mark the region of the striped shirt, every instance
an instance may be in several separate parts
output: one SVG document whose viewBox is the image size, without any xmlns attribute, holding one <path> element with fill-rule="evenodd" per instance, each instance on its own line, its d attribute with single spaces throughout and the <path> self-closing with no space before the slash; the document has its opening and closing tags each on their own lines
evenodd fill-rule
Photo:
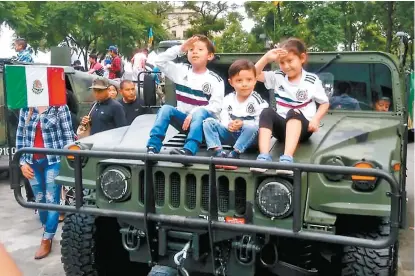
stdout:
<svg viewBox="0 0 415 276">
<path fill-rule="evenodd" d="M 216 117 L 218 118 L 221 110 L 225 87 L 223 79 L 215 73 L 207 69 L 208 70 L 201 74 L 194 73 L 191 65 L 173 62 L 173 60 L 177 58 L 180 53 L 180 45 L 177 45 L 170 48 L 158 55 L 154 62 L 155 64 L 165 76 L 175 83 L 176 91 L 177 109 L 182 112 L 191 114 L 202 107 L 207 110 Z"/>
<path fill-rule="evenodd" d="M 236 92 L 231 93 L 225 96 L 223 103 L 222 110 L 220 114 L 220 120 L 223 125 L 227 128 L 230 121 L 238 119 L 243 120 L 244 124 L 259 125 L 259 117 L 263 109 L 267 108 L 269 105 L 257 92 L 253 91 L 249 97 L 243 102 L 239 102 L 237 98 Z"/>
<path fill-rule="evenodd" d="M 329 102 L 321 81 L 317 75 L 308 72 L 304 70 L 302 72 L 302 76 L 300 82 L 296 84 L 291 83 L 285 73 L 279 70 L 274 72 L 270 71 L 263 71 L 265 80 L 264 84 L 267 89 L 274 89 L 274 93 L 276 101 L 276 106 L 277 112 L 281 117 L 286 118 L 287 112 L 291 109 L 299 109 L 309 121 L 312 119 L 316 112 L 316 102 L 320 104 L 327 103 Z"/>
<path fill-rule="evenodd" d="M 33 63 L 34 62 L 30 51 L 27 49 L 26 49 L 19 52 L 18 51 L 17 57 L 17 61 L 29 63 Z"/>
</svg>

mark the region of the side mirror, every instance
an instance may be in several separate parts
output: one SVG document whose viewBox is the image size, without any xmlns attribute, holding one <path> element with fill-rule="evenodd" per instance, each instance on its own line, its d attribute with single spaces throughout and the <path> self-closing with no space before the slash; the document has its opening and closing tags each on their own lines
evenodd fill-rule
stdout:
<svg viewBox="0 0 415 276">
<path fill-rule="evenodd" d="M 144 106 L 155 106 L 156 104 L 156 84 L 154 79 L 152 75 L 150 74 L 146 74 L 144 75 L 143 86 L 143 96 Z"/>
</svg>

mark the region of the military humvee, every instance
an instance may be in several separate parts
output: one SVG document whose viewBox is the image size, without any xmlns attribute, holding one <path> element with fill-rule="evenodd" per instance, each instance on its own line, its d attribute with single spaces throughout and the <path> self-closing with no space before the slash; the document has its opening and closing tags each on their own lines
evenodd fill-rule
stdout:
<svg viewBox="0 0 415 276">
<path fill-rule="evenodd" d="M 25 149 L 16 152 L 13 163 L 12 187 L 20 205 L 30 208 L 43 208 L 67 212 L 63 227 L 61 246 L 62 260 L 66 275 L 146 275 L 151 267 L 158 264 L 177 268 L 181 275 L 195 275 L 202 273 L 217 275 L 396 275 L 399 243 L 398 230 L 406 226 L 406 159 L 408 126 L 406 91 L 403 68 L 394 56 L 380 52 L 328 52 L 324 53 L 310 53 L 306 70 L 319 74 L 330 97 L 341 97 L 345 91 L 338 91 L 346 83 L 349 88 L 346 96 L 355 98 L 359 103 L 359 111 L 340 107 L 332 108 L 322 121 L 320 130 L 298 148 L 295 163 L 289 165 L 276 162 L 254 163 L 258 150 L 255 146 L 242 155 L 242 160 L 211 158 L 204 144 L 196 156 L 188 157 L 168 155 L 170 149 L 183 147 L 185 135 L 172 128 L 168 130 L 161 153 L 157 155 L 146 155 L 146 142 L 155 118 L 154 114 L 140 115 L 130 126 L 111 130 L 81 139 L 63 150 Z M 74 206 L 62 206 L 24 202 L 17 179 L 18 160 L 22 153 L 36 152 L 63 155 L 60 174 L 55 181 L 62 185 L 75 187 L 76 197 Z M 223 54 L 208 66 L 226 82 L 226 94 L 232 90 L 227 81 L 227 69 L 235 59 L 246 58 L 256 62 L 263 53 L 249 54 Z M 374 98 L 380 94 L 392 100 L 391 109 L 387 112 L 374 112 Z M 273 105 L 273 91 L 266 90 L 263 84 L 258 83 L 256 90 Z M 271 153 L 276 159 L 283 149 L 283 144 L 274 139 Z M 169 83 L 166 103 L 175 105 L 173 84 Z M 214 168 L 216 164 L 237 165 L 239 169 L 231 172 Z M 274 174 L 276 168 L 294 170 L 294 176 L 288 177 Z M 264 174 L 254 174 L 248 169 L 253 166 L 270 169 Z M 267 70 L 275 70 L 277 65 L 271 64 Z M 189 167 L 182 166 L 183 162 L 193 164 Z"/>
</svg>

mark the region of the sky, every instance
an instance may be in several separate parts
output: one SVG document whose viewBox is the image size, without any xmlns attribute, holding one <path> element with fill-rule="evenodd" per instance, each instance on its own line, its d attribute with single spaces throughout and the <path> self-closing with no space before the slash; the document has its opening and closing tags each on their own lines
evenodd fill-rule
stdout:
<svg viewBox="0 0 415 276">
<path fill-rule="evenodd" d="M 11 48 L 12 42 L 13 44 L 13 39 L 14 31 L 5 25 L 3 24 L 0 28 L 0 58 L 9 58 L 16 55 L 16 53 L 13 48 Z M 236 10 L 242 14 L 245 18 L 241 23 L 244 30 L 249 31 L 253 28 L 254 24 L 253 20 L 247 18 L 243 4 L 245 0 L 236 0 L 227 2 L 231 4 L 237 4 L 241 6 Z M 41 63 L 50 63 L 50 53 L 43 53 L 45 52 L 40 52 L 34 56 L 34 61 Z M 72 61 L 76 60 L 74 58 Z M 30 41 L 29 44 L 30 46 Z"/>
</svg>

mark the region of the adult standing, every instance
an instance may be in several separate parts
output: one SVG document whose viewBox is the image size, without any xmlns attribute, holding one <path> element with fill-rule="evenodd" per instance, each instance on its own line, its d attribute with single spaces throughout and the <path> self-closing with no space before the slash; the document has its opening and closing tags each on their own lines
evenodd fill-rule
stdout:
<svg viewBox="0 0 415 276">
<path fill-rule="evenodd" d="M 90 135 L 115 128 L 122 127 L 127 125 L 126 121 L 125 112 L 123 106 L 117 101 L 111 98 L 109 92 L 109 83 L 107 79 L 103 78 L 98 78 L 93 81 L 91 88 L 93 90 L 95 101 L 92 107 L 91 111 L 90 116 L 83 116 L 81 123 L 83 125 L 89 125 L 90 129 Z"/>
<path fill-rule="evenodd" d="M 57 107 L 49 107 L 21 108 L 19 116 L 19 121 L 16 136 L 16 146 L 17 150 L 27 147 L 54 149 L 61 149 L 66 145 L 74 142 L 74 133 L 72 127 L 71 116 L 68 105 Z M 23 154 L 20 159 L 20 166 L 23 176 L 28 179 L 33 190 L 37 202 L 52 204 L 60 204 L 61 186 L 55 183 L 55 178 L 59 175 L 61 157 L 56 155 L 30 154 Z M 59 213 L 55 211 L 39 210 L 40 220 L 44 228 L 43 237 L 39 248 L 35 254 L 35 259 L 41 259 L 47 256 L 51 252 L 52 244 L 52 240 L 57 230 Z"/>
<path fill-rule="evenodd" d="M 104 69 L 102 65 L 97 61 L 97 55 L 95 54 L 90 54 L 89 57 L 89 61 L 90 65 L 88 73 L 91 74 L 95 74 L 99 76 L 104 76 Z"/>
<path fill-rule="evenodd" d="M 135 86 L 133 82 L 129 80 L 123 80 L 120 84 L 120 92 L 122 96 L 122 98 L 118 100 L 124 108 L 126 116 L 126 122 L 128 125 L 132 125 L 131 124 L 137 116 L 144 114 L 144 110 L 142 106 L 140 105 L 136 92 Z"/>
<path fill-rule="evenodd" d="M 110 46 L 108 49 L 108 53 L 111 57 L 112 58 L 111 65 L 109 69 L 109 77 L 107 78 L 112 79 L 121 78 L 122 76 L 122 63 L 121 59 L 118 54 L 118 48 L 115 46 Z"/>
<path fill-rule="evenodd" d="M 145 70 L 145 67 L 147 56 L 145 51 L 143 51 L 147 49 L 138 49 L 132 60 L 133 68 L 133 79 L 134 81 L 138 81 L 138 79 L 139 75 L 140 75 L 140 81 L 141 83 L 143 81 L 144 77 L 144 76 L 142 73 L 141 75 L 139 74 Z"/>
</svg>

